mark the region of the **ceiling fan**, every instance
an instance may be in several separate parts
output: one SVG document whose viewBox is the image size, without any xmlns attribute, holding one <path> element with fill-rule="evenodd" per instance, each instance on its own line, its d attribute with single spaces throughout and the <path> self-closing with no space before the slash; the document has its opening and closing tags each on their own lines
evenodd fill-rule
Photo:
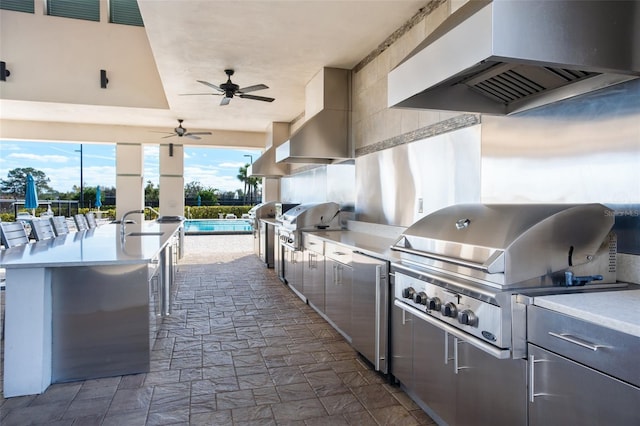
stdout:
<svg viewBox="0 0 640 426">
<path fill-rule="evenodd" d="M 169 135 L 162 138 L 167 138 L 176 136 L 181 137 L 185 137 L 198 140 L 201 139 L 198 135 L 211 135 L 211 132 L 188 132 L 187 128 L 182 127 L 183 119 L 178 119 L 179 125 L 178 127 L 174 128 L 174 132 L 167 134 Z"/>
<path fill-rule="evenodd" d="M 233 97 L 236 96 L 245 99 L 257 100 L 267 102 L 271 102 L 275 100 L 274 98 L 261 96 L 251 95 L 247 93 L 259 90 L 268 89 L 268 86 L 261 84 L 254 85 L 242 88 L 232 82 L 231 77 L 234 73 L 234 69 L 226 69 L 225 72 L 228 77 L 227 81 L 218 86 L 203 80 L 197 80 L 198 82 L 218 91 L 219 93 L 186 94 L 189 95 L 224 95 L 219 105 L 228 105 Z"/>
</svg>

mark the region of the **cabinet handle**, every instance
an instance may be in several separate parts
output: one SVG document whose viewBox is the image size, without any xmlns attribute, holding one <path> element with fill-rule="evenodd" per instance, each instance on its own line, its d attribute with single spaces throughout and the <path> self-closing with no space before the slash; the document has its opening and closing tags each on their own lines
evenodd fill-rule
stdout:
<svg viewBox="0 0 640 426">
<path fill-rule="evenodd" d="M 406 317 L 406 313 L 408 313 L 404 310 L 402 310 L 402 324 L 403 326 L 407 324 L 407 323 L 411 321 L 411 319 L 407 319 Z"/>
<path fill-rule="evenodd" d="M 465 341 L 460 339 L 456 337 L 454 337 L 454 366 L 455 374 L 458 374 L 458 371 L 466 369 L 468 369 L 471 367 L 460 367 L 459 364 L 459 350 L 458 348 L 459 344 L 463 344 L 466 343 Z"/>
<path fill-rule="evenodd" d="M 594 351 L 596 351 L 601 348 L 610 348 L 610 346 L 597 344 L 590 342 L 572 335 L 563 333 L 561 334 L 553 332 L 548 332 L 548 334 L 559 339 L 579 346 Z"/>
<path fill-rule="evenodd" d="M 455 358 L 449 356 L 449 333 L 445 331 L 444 340 L 445 338 L 444 347 L 444 364 L 448 366 L 449 361 L 453 361 L 454 359 Z"/>
<path fill-rule="evenodd" d="M 536 396 L 544 396 L 550 394 L 544 393 L 535 393 L 535 385 L 534 381 L 535 373 L 535 364 L 541 362 L 546 362 L 549 360 L 543 359 L 535 359 L 535 355 L 529 355 L 529 400 L 532 404 Z"/>
</svg>

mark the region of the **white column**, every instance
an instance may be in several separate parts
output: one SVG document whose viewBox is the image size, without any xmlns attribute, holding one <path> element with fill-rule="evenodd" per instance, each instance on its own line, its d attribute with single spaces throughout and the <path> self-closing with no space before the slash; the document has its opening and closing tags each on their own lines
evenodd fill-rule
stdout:
<svg viewBox="0 0 640 426">
<path fill-rule="evenodd" d="M 143 148 L 141 144 L 118 143 L 116 146 L 116 217 L 119 219 L 125 213 L 132 210 L 140 210 L 144 208 L 143 155 Z M 142 215 L 129 217 L 139 223 L 143 219 Z"/>
<path fill-rule="evenodd" d="M 160 168 L 159 190 L 159 210 L 162 215 L 175 216 L 184 216 L 184 154 L 183 145 L 173 143 L 171 144 L 165 144 L 160 146 L 160 160 L 159 164 Z"/>
<path fill-rule="evenodd" d="M 5 307 L 4 389 L 4 398 L 10 397 L 43 393 L 51 383 L 52 361 L 52 319 L 51 274 L 46 268 L 32 268 L 16 269 L 10 268 L 6 270 Z"/>
</svg>

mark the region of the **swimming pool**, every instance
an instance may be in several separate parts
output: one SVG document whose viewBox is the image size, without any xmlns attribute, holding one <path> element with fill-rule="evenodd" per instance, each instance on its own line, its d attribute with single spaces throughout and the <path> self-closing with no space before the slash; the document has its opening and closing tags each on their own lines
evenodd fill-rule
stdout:
<svg viewBox="0 0 640 426">
<path fill-rule="evenodd" d="M 252 233 L 252 221 L 248 220 L 238 219 L 188 219 L 184 221 L 185 234 L 197 235 L 208 234 L 247 234 Z"/>
</svg>

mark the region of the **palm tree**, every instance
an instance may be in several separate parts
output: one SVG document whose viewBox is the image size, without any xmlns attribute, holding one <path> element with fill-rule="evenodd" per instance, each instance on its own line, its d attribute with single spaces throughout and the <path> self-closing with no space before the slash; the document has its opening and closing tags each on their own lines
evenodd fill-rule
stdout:
<svg viewBox="0 0 640 426">
<path fill-rule="evenodd" d="M 238 176 L 237 177 L 244 185 L 243 195 L 244 197 L 244 202 L 246 205 L 247 197 L 247 189 L 249 185 L 249 179 L 247 176 L 247 170 L 249 166 L 249 164 L 244 165 L 246 166 L 240 167 Z"/>
</svg>

